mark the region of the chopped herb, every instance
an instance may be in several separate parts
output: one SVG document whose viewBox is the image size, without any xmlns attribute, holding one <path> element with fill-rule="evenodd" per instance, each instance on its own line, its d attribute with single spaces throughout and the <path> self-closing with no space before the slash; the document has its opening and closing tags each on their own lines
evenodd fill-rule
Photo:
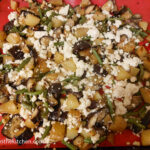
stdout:
<svg viewBox="0 0 150 150">
<path fill-rule="evenodd" d="M 107 96 L 109 95 L 106 95 L 107 101 L 107 106 L 108 106 L 111 117 L 113 120 L 114 111 L 112 102 L 111 102 L 109 97 Z"/>
<path fill-rule="evenodd" d="M 16 26 L 12 26 L 14 27 L 8 32 L 13 33 L 18 33 L 22 36 L 26 36 L 24 35 L 26 34 L 21 32 L 25 29 L 23 28 L 25 27 L 21 26 L 17 28 Z"/>
<path fill-rule="evenodd" d="M 85 36 L 87 37 L 83 37 L 82 40 L 89 41 L 91 40 L 91 36 Z"/>
<path fill-rule="evenodd" d="M 61 46 L 65 45 L 64 44 L 64 42 L 58 42 L 60 41 L 54 43 L 54 44 L 56 47 Z"/>
<path fill-rule="evenodd" d="M 43 135 L 42 134 L 42 139 L 43 139 L 48 135 L 50 130 L 50 126 L 47 126 Z"/>
<path fill-rule="evenodd" d="M 70 17 L 68 18 L 72 17 L 75 12 L 73 8 L 70 7 L 68 15 Z"/>
<path fill-rule="evenodd" d="M 3 124 L 2 120 L 1 122 L 0 120 L 0 126 Z"/>
<path fill-rule="evenodd" d="M 4 67 L 2 68 L 4 69 L 0 70 L 2 73 L 7 73 L 11 71 L 9 70 L 13 69 L 13 66 L 11 64 L 6 64 L 2 66 Z"/>
<path fill-rule="evenodd" d="M 38 9 L 39 15 L 41 19 L 43 18 L 42 11 L 39 5 Z"/>
<path fill-rule="evenodd" d="M 74 75 L 71 75 L 70 77 L 63 80 L 64 84 L 64 86 L 70 83 L 74 84 L 74 86 L 76 82 L 81 80 L 81 77 L 78 77 Z"/>
<path fill-rule="evenodd" d="M 31 92 L 26 89 L 21 89 L 23 90 L 18 90 L 17 89 L 16 94 L 20 94 L 33 95 L 39 95 L 43 93 L 45 91 L 43 90 L 42 90 Z"/>
<path fill-rule="evenodd" d="M 30 56 L 29 58 L 25 59 L 16 69 L 16 71 L 19 71 L 24 68 L 26 64 L 28 64 L 31 58 Z"/>
<path fill-rule="evenodd" d="M 100 138 L 96 143 L 96 144 L 100 144 L 101 143 L 105 140 L 106 140 L 106 136 L 104 136 L 100 137 Z M 88 138 L 84 139 L 85 144 L 86 143 L 93 144 L 92 140 L 90 139 L 92 138 Z"/>
<path fill-rule="evenodd" d="M 77 147 L 68 142 L 67 142 L 63 140 L 62 143 L 63 144 L 69 148 L 71 150 L 77 150 Z"/>
<path fill-rule="evenodd" d="M 37 80 L 41 80 L 42 78 L 48 74 L 55 73 L 55 71 L 53 70 L 45 73 L 39 73 L 39 76 L 38 74 Z"/>
<path fill-rule="evenodd" d="M 103 65 L 102 61 L 100 57 L 96 51 L 97 50 L 93 50 L 93 53 L 94 55 L 97 59 L 100 65 Z"/>
<path fill-rule="evenodd" d="M 17 89 L 16 94 L 22 94 L 28 91 L 27 89 L 23 89 L 22 90 L 18 90 Z"/>
<path fill-rule="evenodd" d="M 52 22 L 49 22 L 47 29 L 48 33 L 52 28 Z"/>
<path fill-rule="evenodd" d="M 79 21 L 80 24 L 84 24 L 86 21 L 87 20 L 85 16 L 81 16 L 81 17 Z"/>
<path fill-rule="evenodd" d="M 147 33 L 142 31 L 142 29 L 136 28 L 130 28 L 131 31 L 136 35 L 138 35 L 144 38 L 147 36 L 149 35 Z"/>
<path fill-rule="evenodd" d="M 129 123 L 133 124 L 142 129 L 145 129 L 145 126 L 140 123 L 140 121 L 135 118 L 128 118 L 128 123 Z"/>
</svg>

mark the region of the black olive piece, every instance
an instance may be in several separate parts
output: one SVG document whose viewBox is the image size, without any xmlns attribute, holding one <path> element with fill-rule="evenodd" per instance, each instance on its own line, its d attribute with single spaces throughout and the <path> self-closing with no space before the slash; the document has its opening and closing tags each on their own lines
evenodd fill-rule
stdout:
<svg viewBox="0 0 150 150">
<path fill-rule="evenodd" d="M 11 31 L 14 26 L 14 21 L 10 21 L 4 25 L 3 29 L 7 34 Z"/>
<path fill-rule="evenodd" d="M 81 79 L 84 79 L 86 77 L 86 73 L 88 72 L 84 71 L 83 76 L 82 74 Z"/>
<path fill-rule="evenodd" d="M 108 75 L 108 73 L 104 68 L 102 75 L 104 77 Z"/>
<path fill-rule="evenodd" d="M 113 12 L 114 16 L 122 15 L 124 13 L 128 10 L 126 6 L 124 6 L 118 11 Z"/>
<path fill-rule="evenodd" d="M 79 51 L 81 51 L 91 48 L 91 46 L 89 42 L 84 40 L 78 42 L 76 42 L 73 48 L 73 53 L 77 55 L 79 54 Z"/>
<path fill-rule="evenodd" d="M 141 128 L 140 128 L 134 124 L 132 126 L 132 131 L 135 133 L 139 133 L 141 130 Z"/>
<path fill-rule="evenodd" d="M 68 112 L 62 112 L 62 114 L 60 116 L 58 121 L 62 122 L 66 121 L 64 120 L 67 119 Z"/>
<path fill-rule="evenodd" d="M 95 109 L 98 105 L 97 101 L 93 100 L 91 101 L 91 105 L 87 108 L 91 109 Z"/>
<path fill-rule="evenodd" d="M 32 30 L 37 31 L 45 31 L 44 28 L 45 27 L 42 27 L 38 25 L 39 26 L 34 27 L 34 29 Z"/>
<path fill-rule="evenodd" d="M 58 111 L 54 110 L 56 111 L 51 112 L 48 118 L 48 120 L 53 121 L 58 121 L 60 115 Z"/>
<path fill-rule="evenodd" d="M 103 125 L 103 123 L 101 122 L 96 122 L 94 126 L 94 130 L 95 129 L 97 130 L 102 129 Z"/>
<path fill-rule="evenodd" d="M 100 75 L 101 73 L 100 74 L 101 66 L 99 64 L 95 64 L 94 66 L 94 70 L 93 71 L 98 74 Z"/>
<path fill-rule="evenodd" d="M 31 129 L 27 128 L 20 136 L 16 137 L 16 143 L 17 141 L 18 145 L 21 145 L 25 143 L 25 142 L 33 137 L 33 132 L 31 132 Z"/>
<path fill-rule="evenodd" d="M 146 126 L 150 124 L 150 110 L 149 110 L 144 117 L 145 118 L 141 118 L 143 119 L 141 120 L 143 125 Z"/>
<path fill-rule="evenodd" d="M 28 48 L 30 52 L 30 54 L 31 56 L 36 59 L 38 56 L 37 52 L 36 51 L 33 46 L 29 46 L 28 44 Z"/>
<path fill-rule="evenodd" d="M 16 90 L 17 90 L 16 84 L 15 86 L 13 82 L 10 82 L 9 85 L 11 87 Z"/>
<path fill-rule="evenodd" d="M 3 57 L 0 57 L 0 64 L 4 63 L 3 62 Z"/>
<path fill-rule="evenodd" d="M 62 89 L 62 87 L 61 83 L 55 83 L 51 85 L 48 91 L 51 93 L 53 93 L 51 94 L 55 97 L 54 98 L 58 99 L 60 97 Z"/>
<path fill-rule="evenodd" d="M 40 113 L 38 113 L 38 115 L 32 119 L 32 122 L 35 123 L 39 122 L 39 126 L 43 124 L 43 121 L 40 116 Z M 41 121 L 42 121 L 42 122 L 41 123 Z"/>
<path fill-rule="evenodd" d="M 23 59 L 24 58 L 24 54 L 21 50 L 20 46 L 14 46 L 10 49 L 9 50 L 9 51 L 13 57 L 17 60 Z"/>
</svg>

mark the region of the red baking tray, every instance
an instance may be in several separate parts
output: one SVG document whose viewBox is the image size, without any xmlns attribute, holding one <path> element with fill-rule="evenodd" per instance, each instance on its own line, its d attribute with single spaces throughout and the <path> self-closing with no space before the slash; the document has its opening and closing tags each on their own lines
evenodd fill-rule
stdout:
<svg viewBox="0 0 150 150">
<path fill-rule="evenodd" d="M 122 7 L 120 6 L 124 5 L 128 6 L 131 9 L 133 13 L 139 13 L 143 16 L 143 20 L 150 22 L 150 12 L 149 14 L 150 6 L 150 0 L 116 0 L 118 7 Z M 120 146 L 130 146 L 134 145 L 135 142 L 140 142 L 140 137 L 139 137 L 131 132 L 130 130 L 126 130 L 122 132 L 124 133 L 119 133 L 114 136 L 114 143 L 113 145 L 107 141 L 107 140 L 100 144 L 101 147 Z M 38 148 L 42 148 L 45 146 L 43 145 L 38 146 L 34 144 L 34 138 L 31 139 L 21 146 L 17 145 L 15 139 L 11 140 L 7 139 L 1 134 L 0 135 L 0 149 L 23 149 Z M 0 5 L 0 30 L 2 30 L 3 26 L 8 20 L 7 15 L 12 11 L 9 6 L 10 4 L 10 0 L 1 0 Z M 64 1 L 68 4 L 70 4 L 73 6 L 79 5 L 81 1 L 82 0 L 66 0 Z M 91 0 L 91 2 L 100 6 L 104 4 L 107 0 Z M 57 144 L 51 144 L 51 147 L 55 147 L 60 148 L 66 147 L 64 145 L 60 143 L 55 143 Z M 16 0 L 20 2 L 20 6 L 23 6 L 28 5 L 22 0 Z M 0 131 L 2 128 L 2 126 L 0 126 Z"/>
</svg>

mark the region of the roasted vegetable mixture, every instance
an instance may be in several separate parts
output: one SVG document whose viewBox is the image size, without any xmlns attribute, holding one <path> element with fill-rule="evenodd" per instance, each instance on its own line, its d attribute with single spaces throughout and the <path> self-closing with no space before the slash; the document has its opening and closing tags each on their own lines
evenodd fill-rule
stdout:
<svg viewBox="0 0 150 150">
<path fill-rule="evenodd" d="M 6 137 L 10 139 L 16 138 L 17 141 L 23 140 L 17 144 L 22 144 L 34 136 L 38 144 L 44 143 L 48 144 L 61 142 L 68 147 L 73 150 L 79 149 L 86 150 L 97 146 L 106 139 L 113 144 L 113 136 L 117 133 L 129 129 L 141 137 L 141 143 L 136 143 L 145 146 L 150 145 L 150 37 L 148 27 L 148 22 L 144 21 L 140 14 L 133 14 L 131 10 L 125 6 L 118 10 L 114 0 L 109 0 L 101 7 L 91 4 L 89 0 L 82 0 L 81 5 L 73 8 L 69 5 L 67 5 L 61 0 L 51 0 L 48 2 L 44 1 L 40 3 L 35 0 L 28 0 L 29 7 L 19 8 L 17 1 L 11 0 L 11 7 L 14 11 L 8 15 L 9 22 L 4 25 L 3 31 L 0 31 L 0 46 L 4 52 L 0 56 L 0 112 L 2 115 L 2 120 L 3 128 L 1 132 Z"/>
</svg>

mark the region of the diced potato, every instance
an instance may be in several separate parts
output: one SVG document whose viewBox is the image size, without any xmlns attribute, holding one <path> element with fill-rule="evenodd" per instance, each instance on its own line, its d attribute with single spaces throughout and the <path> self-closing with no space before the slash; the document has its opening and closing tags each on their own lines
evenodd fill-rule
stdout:
<svg viewBox="0 0 150 150">
<path fill-rule="evenodd" d="M 145 102 L 150 104 L 150 89 L 146 88 L 141 88 L 140 91 L 143 98 Z"/>
<path fill-rule="evenodd" d="M 47 66 L 46 61 L 43 59 L 39 58 L 38 63 L 38 67 L 41 73 L 44 73 L 50 71 L 50 70 Z"/>
<path fill-rule="evenodd" d="M 26 127 L 31 128 L 35 128 L 35 124 L 30 120 L 32 119 L 26 119 L 25 122 Z"/>
<path fill-rule="evenodd" d="M 150 146 L 150 129 L 146 129 L 148 130 L 143 130 L 141 134 L 141 142 L 143 146 Z"/>
<path fill-rule="evenodd" d="M 75 35 L 78 39 L 79 38 L 87 36 L 88 29 L 86 28 L 77 28 L 75 31 Z"/>
<path fill-rule="evenodd" d="M 85 11 L 85 14 L 89 14 L 94 10 L 95 6 L 93 5 L 89 6 L 88 6 Z"/>
<path fill-rule="evenodd" d="M 127 11 L 121 15 L 122 18 L 126 20 L 130 19 L 132 16 L 132 14 L 128 11 Z"/>
<path fill-rule="evenodd" d="M 17 2 L 13 0 L 11 0 L 10 3 L 10 5 L 11 9 L 16 10 L 17 10 L 18 6 L 18 2 Z"/>
<path fill-rule="evenodd" d="M 133 51 L 135 48 L 135 43 L 132 41 L 128 43 L 124 46 L 123 45 L 123 49 L 125 52 L 129 52 L 129 53 L 133 52 Z"/>
<path fill-rule="evenodd" d="M 52 20 L 52 25 L 54 28 L 58 28 L 62 26 L 64 22 L 63 21 L 58 19 L 59 18 L 53 17 Z"/>
<path fill-rule="evenodd" d="M 66 137 L 70 139 L 74 139 L 78 134 L 78 129 L 76 128 L 70 128 L 72 129 L 67 128 L 67 130 Z"/>
<path fill-rule="evenodd" d="M 150 70 L 150 60 L 146 59 L 144 59 L 143 62 L 144 68 L 148 70 L 149 72 Z"/>
<path fill-rule="evenodd" d="M 84 143 L 80 149 L 81 150 L 88 150 L 92 148 L 93 146 L 93 144 L 85 143 Z"/>
<path fill-rule="evenodd" d="M 103 98 L 101 97 L 103 96 L 101 96 L 99 91 L 96 91 L 93 97 L 93 99 L 97 101 Z"/>
<path fill-rule="evenodd" d="M 144 71 L 144 74 L 142 78 L 144 80 L 148 80 L 150 77 L 150 72 L 146 71 Z"/>
<path fill-rule="evenodd" d="M 138 46 L 140 47 L 136 50 L 136 54 L 141 58 L 147 55 L 147 51 L 144 46 Z"/>
<path fill-rule="evenodd" d="M 50 131 L 50 140 L 53 142 L 58 142 L 63 140 L 65 135 L 65 125 L 60 123 L 61 122 L 54 122 L 53 124 L 52 122 L 52 127 Z"/>
<path fill-rule="evenodd" d="M 32 14 L 28 13 L 25 18 L 24 20 L 26 25 L 31 26 L 29 27 L 33 27 L 37 25 L 38 23 L 39 25 L 40 19 L 40 18 Z"/>
<path fill-rule="evenodd" d="M 116 116 L 114 121 L 110 126 L 110 130 L 116 132 L 121 132 L 125 130 L 127 126 L 127 122 L 125 121 L 123 117 L 119 116 Z"/>
<path fill-rule="evenodd" d="M 61 64 L 64 60 L 64 56 L 62 54 L 58 52 L 56 52 L 54 56 L 54 60 L 57 64 Z"/>
<path fill-rule="evenodd" d="M 7 35 L 6 34 L 4 31 L 0 31 L 0 41 L 2 41 L 3 42 L 6 38 Z"/>
<path fill-rule="evenodd" d="M 13 114 L 18 114 L 19 112 L 19 111 L 16 104 L 15 105 L 14 101 L 11 100 L 7 102 L 0 105 L 0 113 L 4 113 Z"/>
<path fill-rule="evenodd" d="M 132 67 L 130 67 L 130 72 L 131 76 L 137 76 L 137 75 L 139 72 L 141 70 L 135 67 L 130 66 Z"/>
<path fill-rule="evenodd" d="M 61 0 L 50 0 L 50 3 L 53 5 L 57 6 L 61 6 L 63 3 L 63 1 Z"/>
<path fill-rule="evenodd" d="M 82 147 L 84 142 L 84 138 L 81 136 L 79 136 L 76 138 L 75 139 L 73 142 L 74 145 L 80 148 Z"/>
<path fill-rule="evenodd" d="M 117 80 L 121 80 L 130 79 L 131 76 L 130 73 L 125 70 L 121 67 L 119 65 L 118 69 L 119 69 L 118 75 L 116 77 Z"/>
<path fill-rule="evenodd" d="M 63 62 L 62 65 L 65 70 L 68 71 L 76 72 L 76 64 L 74 62 L 72 58 L 70 59 L 68 59 Z"/>
<path fill-rule="evenodd" d="M 13 62 L 14 61 L 14 57 L 12 56 L 5 55 L 4 57 L 3 55 L 3 64 L 7 64 L 9 62 Z"/>
<path fill-rule="evenodd" d="M 31 58 L 29 62 L 25 65 L 25 69 L 32 70 L 34 67 L 34 58 Z"/>
<path fill-rule="evenodd" d="M 113 2 L 110 0 L 108 1 L 102 6 L 102 10 L 108 11 L 109 12 L 113 9 L 114 5 L 113 7 Z"/>
<path fill-rule="evenodd" d="M 72 94 L 70 94 L 67 96 L 66 103 L 67 107 L 66 105 L 67 110 L 74 109 L 78 108 L 79 104 L 77 97 Z"/>
<path fill-rule="evenodd" d="M 104 14 L 98 11 L 93 15 L 93 19 L 99 21 L 103 21 L 106 17 Z"/>
<path fill-rule="evenodd" d="M 147 30 L 148 26 L 148 22 L 144 21 L 140 21 L 139 24 L 139 25 L 145 32 Z"/>
<path fill-rule="evenodd" d="M 96 133 L 96 131 L 94 130 L 88 131 L 88 132 L 83 129 L 81 133 L 81 135 L 85 138 L 90 138 L 90 137 L 95 135 Z"/>
<path fill-rule="evenodd" d="M 90 5 L 90 1 L 88 0 L 82 0 L 81 3 L 81 7 L 86 7 Z"/>
<path fill-rule="evenodd" d="M 46 80 L 50 81 L 49 82 L 57 80 L 58 76 L 58 74 L 56 73 L 50 73 L 45 76 Z"/>
<path fill-rule="evenodd" d="M 96 59 L 95 55 L 91 54 L 90 56 L 90 60 L 92 64 L 97 64 L 98 62 L 97 57 Z"/>
<path fill-rule="evenodd" d="M 17 33 L 9 33 L 9 34 L 6 39 L 9 43 L 14 44 L 18 44 L 19 43 L 21 39 L 19 34 Z"/>
</svg>

